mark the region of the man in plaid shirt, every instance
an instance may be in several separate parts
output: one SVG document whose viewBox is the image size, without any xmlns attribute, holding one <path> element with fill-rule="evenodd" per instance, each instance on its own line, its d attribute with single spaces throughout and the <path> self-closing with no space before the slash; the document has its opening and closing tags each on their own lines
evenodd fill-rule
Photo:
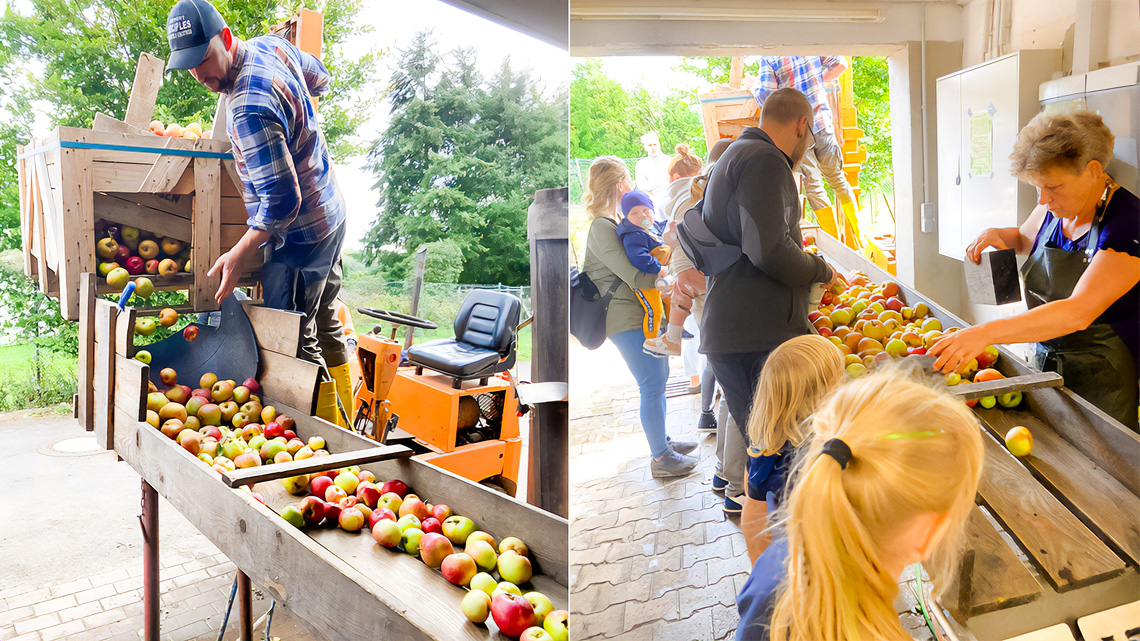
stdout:
<svg viewBox="0 0 1140 641">
<path fill-rule="evenodd" d="M 843 171 L 843 158 L 840 146 L 836 139 L 833 113 L 828 103 L 827 84 L 839 77 L 848 66 L 841 56 L 765 56 L 760 59 L 759 75 L 752 79 L 751 91 L 761 108 L 768 97 L 777 89 L 788 87 L 797 89 L 807 97 L 814 110 L 815 147 L 803 158 L 801 171 L 805 179 L 805 192 L 814 211 L 832 207 L 820 178 L 821 173 L 841 200 L 852 203 L 857 215 L 858 203 Z"/>
<path fill-rule="evenodd" d="M 261 36 L 243 42 L 231 33 L 220 14 L 207 0 L 181 0 L 169 11 L 167 27 L 171 53 L 167 69 L 186 69 L 206 88 L 226 96 L 229 116 L 227 127 L 236 167 L 243 184 L 249 229 L 234 247 L 220 256 L 207 275 L 222 274 L 216 299 L 219 303 L 231 294 L 248 261 L 262 247 L 270 244 L 272 257 L 261 269 L 264 301 L 269 306 L 302 312 L 305 317 L 298 357 L 327 366 L 343 406 L 350 410 L 352 393 L 348 376 L 347 353 L 334 305 L 341 286 L 341 253 L 345 232 L 345 203 L 333 174 L 331 155 L 319 127 L 312 97 L 326 92 L 330 75 L 321 62 L 278 36 Z"/>
</svg>

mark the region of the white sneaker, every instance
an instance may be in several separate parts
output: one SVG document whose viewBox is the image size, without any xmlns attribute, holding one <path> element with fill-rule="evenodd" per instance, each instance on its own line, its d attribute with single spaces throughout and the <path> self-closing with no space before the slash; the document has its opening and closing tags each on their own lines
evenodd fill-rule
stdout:
<svg viewBox="0 0 1140 641">
<path fill-rule="evenodd" d="M 646 340 L 643 344 L 643 351 L 654 356 L 660 357 L 671 356 L 681 356 L 681 345 L 679 341 L 677 342 L 670 341 L 665 334 L 656 338 Z"/>
</svg>

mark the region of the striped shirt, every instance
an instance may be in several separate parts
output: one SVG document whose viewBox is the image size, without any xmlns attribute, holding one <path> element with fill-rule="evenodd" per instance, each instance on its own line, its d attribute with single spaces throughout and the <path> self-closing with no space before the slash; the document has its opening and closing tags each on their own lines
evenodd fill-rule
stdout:
<svg viewBox="0 0 1140 641">
<path fill-rule="evenodd" d="M 345 221 L 345 203 L 332 171 L 332 159 L 319 127 L 315 109 L 309 97 L 323 94 L 328 88 L 329 72 L 317 58 L 301 51 L 281 37 L 269 35 L 239 42 L 233 63 L 237 70 L 233 86 L 227 93 L 229 112 L 228 131 L 238 172 L 243 184 L 248 227 L 272 232 L 277 248 L 286 243 L 309 244 L 321 241 Z"/>
<path fill-rule="evenodd" d="M 807 97 L 814 110 L 814 131 L 833 130 L 833 116 L 828 103 L 826 86 L 822 78 L 825 71 L 842 62 L 838 57 L 830 56 L 762 56 L 760 62 L 759 75 L 751 90 L 761 108 L 766 98 L 778 89 L 791 87 L 800 91 Z"/>
</svg>

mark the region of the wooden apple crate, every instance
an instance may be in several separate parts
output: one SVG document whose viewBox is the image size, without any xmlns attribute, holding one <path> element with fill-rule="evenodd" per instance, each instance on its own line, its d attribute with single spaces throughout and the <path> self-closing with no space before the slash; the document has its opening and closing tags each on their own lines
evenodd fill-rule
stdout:
<svg viewBox="0 0 1140 641">
<path fill-rule="evenodd" d="M 954 619 L 980 640 L 1003 639 L 1059 623 L 1074 624 L 1077 618 L 1134 601 L 1140 592 L 1140 477 L 1140 437 L 1063 386 L 1025 391 L 1021 410 L 974 407 L 983 429 L 986 456 L 976 506 L 967 525 L 967 547 L 958 578 L 941 600 Z M 861 271 L 877 282 L 895 281 L 903 291 L 909 305 L 922 300 L 945 327 L 968 325 L 826 233 L 815 235 L 821 254 L 840 269 Z M 1002 445 L 1005 433 L 1016 424 L 1030 428 L 1036 442 L 1031 456 L 1013 458 Z M 1000 346 L 1001 357 L 995 367 L 1007 376 L 1040 373 Z"/>
<path fill-rule="evenodd" d="M 225 478 L 144 421 L 149 367 L 131 358 L 134 318 L 140 311 L 129 308 L 120 314 L 110 302 L 90 296 L 94 277 L 87 273 L 83 290 L 94 305 L 95 403 L 94 428 L 98 440 L 121 457 L 235 563 L 253 583 L 311 627 L 317 637 L 351 640 L 371 638 L 476 640 L 500 638 L 492 620 L 485 627 L 470 624 L 458 608 L 465 590 L 447 582 L 440 573 L 405 553 L 379 548 L 365 529 L 353 535 L 338 529 L 296 529 L 277 515 L 278 510 L 300 499 L 285 492 L 279 478 L 356 464 L 383 479 L 399 478 L 428 502 L 445 503 L 497 538 L 516 535 L 528 544 L 536 573 L 530 585 L 551 598 L 557 609 L 568 609 L 568 521 L 416 459 L 405 446 L 385 446 L 310 415 L 320 381 L 316 366 L 295 358 L 300 334 L 300 315 L 251 305 L 247 308 L 260 348 L 263 402 L 296 419 L 295 430 L 302 439 L 322 435 L 332 456 L 229 472 Z M 250 483 L 269 505 L 264 505 L 236 486 Z M 143 610 L 157 622 L 158 599 L 156 594 Z M 242 613 L 244 630 L 249 624 L 247 611 Z"/>
<path fill-rule="evenodd" d="M 221 126 L 225 112 L 218 111 L 212 139 L 191 140 L 161 137 L 148 132 L 164 62 L 146 53 L 141 56 L 125 119 L 121 121 L 98 113 L 92 129 L 58 127 L 48 136 L 17 148 L 17 164 L 25 275 L 38 280 L 41 290 L 60 301 L 62 315 L 71 321 L 80 319 L 79 274 L 97 271 L 95 224 L 101 220 L 138 228 L 188 243 L 192 250 L 193 271 L 169 277 L 150 276 L 158 290 L 188 290 L 191 308 L 200 311 L 217 309 L 213 298 L 221 277 L 207 278 L 206 271 L 245 234 L 247 216 L 229 142 Z M 102 281 L 97 291 L 108 294 L 115 290 Z"/>
</svg>

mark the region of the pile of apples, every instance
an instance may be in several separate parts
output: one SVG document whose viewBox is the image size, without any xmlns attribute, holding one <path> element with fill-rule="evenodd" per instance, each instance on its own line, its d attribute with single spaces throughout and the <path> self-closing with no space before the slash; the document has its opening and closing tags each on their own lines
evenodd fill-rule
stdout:
<svg viewBox="0 0 1140 641">
<path fill-rule="evenodd" d="M 470 588 L 459 606 L 465 616 L 474 623 L 483 623 L 490 615 L 503 634 L 529 641 L 567 640 L 568 612 L 555 610 L 550 598 L 538 592 L 523 593 L 517 585 L 529 582 L 533 573 L 527 545 L 517 537 L 508 537 L 497 543 L 490 534 L 476 529 L 476 524 L 468 517 L 455 514 L 446 504 L 433 505 L 408 492 L 408 486 L 402 480 L 394 479 L 380 483 L 371 472 L 353 466 L 336 470 L 281 479 L 283 486 L 293 495 L 309 492 L 298 504 L 287 506 L 280 511 L 281 517 L 296 527 L 338 527 L 348 532 L 359 532 L 367 522 L 373 538 L 381 547 L 398 550 L 419 558 L 429 567 L 440 570 L 445 579 L 454 585 Z"/>
<path fill-rule="evenodd" d="M 931 316 L 928 306 L 920 301 L 910 307 L 897 283 L 874 284 L 863 272 L 853 272 L 847 279 L 847 287 L 838 284 L 822 294 L 819 308 L 809 313 L 809 320 L 820 335 L 829 338 L 845 355 L 847 375 L 854 378 L 864 375 L 875 362 L 924 354 L 941 336 L 960 330 L 957 326 L 944 329 L 940 320 Z M 987 346 L 983 352 L 946 376 L 946 383 L 952 387 L 964 381 L 981 382 L 1003 376 L 993 368 L 1000 354 L 995 346 Z M 1000 397 L 981 399 L 983 407 L 993 407 L 995 403 L 1014 408 L 1021 400 L 1020 392 Z M 971 407 L 979 401 L 968 401 Z"/>
<path fill-rule="evenodd" d="M 98 273 L 105 278 L 108 284 L 120 290 L 127 284 L 132 276 L 144 275 L 166 277 L 176 275 L 181 271 L 188 272 L 192 269 L 191 252 L 188 244 L 172 238 L 166 238 L 128 226 L 121 227 L 110 225 L 103 228 L 102 233 L 104 237 L 97 241 L 96 248 L 98 262 Z M 149 297 L 149 291 L 144 297 Z"/>
<path fill-rule="evenodd" d="M 321 437 L 312 437 L 307 444 L 299 439 L 293 429 L 294 419 L 279 414 L 273 406 L 263 406 L 257 394 L 260 384 L 251 377 L 238 386 L 231 380 L 219 380 L 213 372 L 202 375 L 197 389 L 178 384 L 176 370 L 164 367 L 159 378 L 168 389 L 161 393 L 152 383 L 147 398 L 147 422 L 220 473 L 229 471 L 329 454 Z"/>
<path fill-rule="evenodd" d="M 152 120 L 149 126 L 149 131 L 160 136 L 181 138 L 195 140 L 202 138 L 210 138 L 210 131 L 203 132 L 202 125 L 197 122 L 192 122 L 184 127 L 175 122 L 165 126 L 160 120 Z"/>
</svg>

